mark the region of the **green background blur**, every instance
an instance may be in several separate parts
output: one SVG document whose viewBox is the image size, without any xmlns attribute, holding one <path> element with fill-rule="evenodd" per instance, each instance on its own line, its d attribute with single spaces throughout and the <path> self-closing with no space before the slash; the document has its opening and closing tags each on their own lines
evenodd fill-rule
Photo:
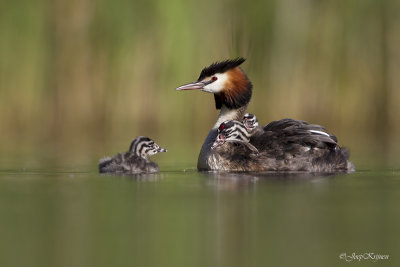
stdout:
<svg viewBox="0 0 400 267">
<path fill-rule="evenodd" d="M 298 1 L 293 0 L 259 1 L 215 1 L 155 0 L 151 1 L 105 0 L 94 1 L 84 0 L 0 0 L 0 167 L 36 168 L 56 166 L 69 169 L 95 168 L 98 158 L 127 149 L 131 140 L 138 135 L 149 136 L 168 149 L 169 153 L 155 156 L 162 166 L 195 166 L 198 152 L 217 115 L 211 95 L 201 92 L 175 92 L 174 87 L 196 80 L 202 68 L 215 61 L 242 56 L 248 59 L 242 67 L 254 84 L 253 98 L 249 106 L 249 111 L 256 114 L 263 125 L 272 120 L 290 117 L 324 125 L 329 131 L 338 136 L 340 144 L 347 146 L 352 151 L 352 160 L 360 169 L 375 166 L 393 167 L 399 164 L 400 137 L 400 89 L 400 1 L 370 0 Z"/>
</svg>

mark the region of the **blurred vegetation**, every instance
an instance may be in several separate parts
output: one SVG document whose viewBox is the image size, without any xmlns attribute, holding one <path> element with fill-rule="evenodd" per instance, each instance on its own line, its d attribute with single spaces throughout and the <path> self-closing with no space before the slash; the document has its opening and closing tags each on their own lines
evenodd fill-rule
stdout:
<svg viewBox="0 0 400 267">
<path fill-rule="evenodd" d="M 129 0 L 53 0 L 19 1 L 2 0 L 0 4 L 0 165 L 26 167 L 58 164 L 62 166 L 94 166 L 99 157 L 127 149 L 131 140 L 138 135 L 147 135 L 169 149 L 168 153 L 157 157 L 156 161 L 166 164 L 186 163 L 195 166 L 199 149 L 217 115 L 211 95 L 200 92 L 176 92 L 173 88 L 196 79 L 201 69 L 214 61 L 241 56 L 249 59 L 241 66 L 253 82 L 254 92 L 249 111 L 256 114 L 262 123 L 286 117 L 301 119 L 321 124 L 339 137 L 340 143 L 350 148 L 353 162 L 367 168 L 371 162 L 392 166 L 399 163 L 400 141 L 400 111 L 398 104 L 400 97 L 400 1 L 355 0 L 307 1 L 284 0 L 247 2 L 241 1 Z"/>
</svg>

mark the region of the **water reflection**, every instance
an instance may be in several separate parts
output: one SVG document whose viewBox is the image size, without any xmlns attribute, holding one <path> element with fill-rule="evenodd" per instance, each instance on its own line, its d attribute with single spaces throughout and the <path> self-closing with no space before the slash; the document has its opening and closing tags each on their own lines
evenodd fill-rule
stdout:
<svg viewBox="0 0 400 267">
<path fill-rule="evenodd" d="M 265 183 L 272 182 L 286 183 L 289 182 L 291 183 L 296 182 L 309 181 L 315 182 L 327 180 L 338 176 L 334 174 L 330 174 L 295 172 L 288 173 L 265 172 L 246 172 L 248 173 L 240 172 L 201 172 L 200 175 L 207 179 L 207 184 L 211 186 L 215 186 L 218 190 L 231 190 L 248 189 L 255 186 L 257 184 L 265 182 Z"/>
<path fill-rule="evenodd" d="M 144 173 L 140 174 L 99 174 L 101 177 L 105 177 L 122 179 L 126 180 L 139 181 L 154 182 L 162 180 L 165 178 L 165 174 L 163 173 Z"/>
<path fill-rule="evenodd" d="M 257 183 L 259 179 L 258 177 L 248 173 L 240 173 L 218 172 L 201 172 L 201 176 L 207 179 L 207 185 L 215 187 L 219 190 L 223 190 L 232 191 L 242 189 L 248 189 L 252 187 Z"/>
<path fill-rule="evenodd" d="M 181 171 L 170 171 L 153 174 L 127 176 L 103 175 L 96 173 L 51 173 L 25 172 L 21 174 L 0 172 L 0 215 L 1 221 L 0 266 L 65 266 L 64 262 L 76 266 L 263 266 L 268 262 L 273 266 L 307 266 L 311 265 L 336 266 L 341 263 L 338 257 L 340 253 L 369 252 L 394 255 L 400 246 L 397 236 L 400 214 L 396 203 L 399 203 L 399 173 L 379 173 L 361 172 L 340 176 L 304 174 L 238 173 L 204 173 L 193 170 Z"/>
</svg>

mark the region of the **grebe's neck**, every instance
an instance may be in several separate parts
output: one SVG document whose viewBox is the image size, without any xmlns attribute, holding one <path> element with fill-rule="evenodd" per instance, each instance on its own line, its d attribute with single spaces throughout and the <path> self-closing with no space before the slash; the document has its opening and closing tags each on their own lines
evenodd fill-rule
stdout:
<svg viewBox="0 0 400 267">
<path fill-rule="evenodd" d="M 236 120 L 241 121 L 244 115 L 247 108 L 247 105 L 241 107 L 236 109 L 230 109 L 228 108 L 224 105 L 222 105 L 220 114 L 219 115 L 216 122 L 213 127 L 212 129 L 215 130 L 216 128 L 217 130 L 221 123 L 222 123 L 228 120 Z"/>
</svg>

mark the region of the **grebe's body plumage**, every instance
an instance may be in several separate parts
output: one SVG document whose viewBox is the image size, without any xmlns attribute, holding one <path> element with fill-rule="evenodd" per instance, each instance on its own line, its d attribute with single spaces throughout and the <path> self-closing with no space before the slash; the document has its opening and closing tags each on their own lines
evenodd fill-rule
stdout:
<svg viewBox="0 0 400 267">
<path fill-rule="evenodd" d="M 317 172 L 346 172 L 353 171 L 354 167 L 348 160 L 348 152 L 338 146 L 336 137 L 327 133 L 325 129 L 321 126 L 291 119 L 285 119 L 272 122 L 265 127 L 257 126 L 253 129 L 247 129 L 249 133 L 249 142 L 252 146 L 243 145 L 243 142 L 237 143 L 228 142 L 212 149 L 218 135 L 218 127 L 227 120 L 242 121 L 246 124 L 246 116 L 245 112 L 252 95 L 252 84 L 244 72 L 238 66 L 245 61 L 241 58 L 234 60 L 229 60 L 213 64 L 202 70 L 199 79 L 195 82 L 178 87 L 177 90 L 188 90 L 197 89 L 214 94 L 216 108 L 221 110 L 216 122 L 210 131 L 201 149 L 198 160 L 198 169 L 202 171 L 207 170 L 234 171 L 294 171 Z M 255 147 L 258 152 L 250 148 Z"/>
<path fill-rule="evenodd" d="M 242 123 L 234 121 L 227 121 L 220 125 L 208 162 L 211 170 L 238 171 L 291 171 L 324 172 L 334 173 L 339 172 L 346 172 L 353 169 L 352 164 L 347 161 L 347 152 L 338 146 L 336 137 L 326 133 L 324 128 L 318 125 L 310 125 L 303 121 L 299 121 L 290 119 L 285 119 L 272 122 L 264 127 L 264 131 L 258 131 L 254 134 L 246 131 L 246 127 Z M 236 125 L 236 128 L 232 127 L 232 123 Z M 247 137 L 243 137 L 247 132 Z M 247 141 L 248 145 L 243 144 Z"/>
<path fill-rule="evenodd" d="M 106 157 L 100 160 L 98 165 L 100 173 L 130 174 L 150 173 L 154 173 L 159 171 L 158 165 L 152 161 L 150 161 L 147 157 L 158 153 L 167 151 L 163 148 L 159 147 L 154 141 L 146 137 L 141 136 L 136 138 L 132 141 L 128 152 L 123 153 L 119 153 L 113 157 Z"/>
</svg>

